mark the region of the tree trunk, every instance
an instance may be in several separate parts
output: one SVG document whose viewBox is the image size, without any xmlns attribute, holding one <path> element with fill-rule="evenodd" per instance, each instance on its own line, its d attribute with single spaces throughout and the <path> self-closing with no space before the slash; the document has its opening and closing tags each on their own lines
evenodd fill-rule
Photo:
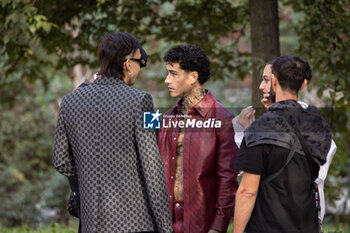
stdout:
<svg viewBox="0 0 350 233">
<path fill-rule="evenodd" d="M 252 59 L 253 75 L 252 98 L 252 103 L 253 107 L 257 109 L 256 117 L 260 116 L 265 110 L 261 102 L 262 94 L 259 88 L 262 78 L 263 69 L 266 63 L 272 59 L 280 56 L 279 35 L 279 30 L 278 26 L 279 22 L 278 15 L 278 0 L 249 0 L 250 7 L 251 38 L 252 42 Z"/>
</svg>

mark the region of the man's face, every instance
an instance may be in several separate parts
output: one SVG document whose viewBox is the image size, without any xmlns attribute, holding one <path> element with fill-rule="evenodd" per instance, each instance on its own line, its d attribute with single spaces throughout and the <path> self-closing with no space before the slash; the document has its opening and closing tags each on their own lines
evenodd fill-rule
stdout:
<svg viewBox="0 0 350 233">
<path fill-rule="evenodd" d="M 127 57 L 127 63 L 129 70 L 127 74 L 126 76 L 125 74 L 124 82 L 128 85 L 133 85 L 135 82 L 136 78 L 140 71 L 140 65 L 137 61 L 131 60 L 129 59 L 132 58 L 140 59 L 141 57 L 140 49 L 137 49 L 133 56 L 132 54 L 128 56 Z"/>
<path fill-rule="evenodd" d="M 269 64 L 265 66 L 263 74 L 261 83 L 259 87 L 259 88 L 263 93 L 264 94 L 270 94 L 270 97 L 269 97 L 274 104 L 275 100 L 275 93 L 272 87 L 272 66 L 273 65 Z"/>
<path fill-rule="evenodd" d="M 191 92 L 193 87 L 191 80 L 188 73 L 181 69 L 179 63 L 168 63 L 166 67 L 168 74 L 165 80 L 165 84 L 167 84 L 171 96 L 174 97 L 180 97 L 180 98 L 188 96 Z"/>
</svg>

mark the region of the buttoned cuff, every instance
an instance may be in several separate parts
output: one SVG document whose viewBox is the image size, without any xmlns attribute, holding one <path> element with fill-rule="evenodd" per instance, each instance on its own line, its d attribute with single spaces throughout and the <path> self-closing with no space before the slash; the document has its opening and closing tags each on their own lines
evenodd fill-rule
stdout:
<svg viewBox="0 0 350 233">
<path fill-rule="evenodd" d="M 232 211 L 229 212 L 231 213 L 227 213 L 226 216 L 222 215 L 216 215 L 212 224 L 210 228 L 221 232 L 226 232 L 229 224 L 229 222 L 231 219 Z"/>
</svg>

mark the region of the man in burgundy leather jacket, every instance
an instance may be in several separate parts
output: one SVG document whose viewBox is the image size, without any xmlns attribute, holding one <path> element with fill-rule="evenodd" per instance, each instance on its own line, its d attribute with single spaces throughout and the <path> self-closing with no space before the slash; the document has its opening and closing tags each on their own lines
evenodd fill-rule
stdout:
<svg viewBox="0 0 350 233">
<path fill-rule="evenodd" d="M 176 104 L 163 115 L 163 123 L 158 138 L 159 149 L 163 161 L 169 198 L 169 206 L 173 222 L 174 233 L 201 233 L 226 232 L 233 210 L 237 185 L 237 171 L 233 168 L 238 150 L 234 140 L 234 132 L 232 128 L 232 113 L 216 100 L 210 92 L 204 88 L 204 84 L 210 77 L 210 63 L 206 55 L 200 48 L 190 45 L 181 45 L 173 48 L 165 55 L 164 59 L 167 64 L 168 74 L 165 81 L 172 97 L 180 98 Z"/>
</svg>

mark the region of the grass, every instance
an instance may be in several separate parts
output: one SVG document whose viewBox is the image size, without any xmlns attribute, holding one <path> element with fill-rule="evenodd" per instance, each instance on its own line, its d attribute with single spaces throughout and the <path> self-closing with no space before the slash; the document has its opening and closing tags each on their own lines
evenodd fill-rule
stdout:
<svg viewBox="0 0 350 233">
<path fill-rule="evenodd" d="M 30 227 L 26 226 L 17 227 L 13 228 L 0 228 L 0 233 L 77 233 L 78 229 L 78 227 L 76 226 L 72 226 L 68 227 L 64 225 L 56 224 L 58 223 L 53 223 L 52 225 L 48 226 L 42 226 L 35 228 Z"/>
<path fill-rule="evenodd" d="M 337 226 L 331 225 L 325 225 L 324 228 L 324 233 L 350 233 L 350 225 L 346 224 L 347 225 L 341 225 Z"/>
<path fill-rule="evenodd" d="M 330 224 L 325 224 L 323 227 L 323 232 L 326 233 L 350 233 L 350 225 L 348 224 L 343 225 L 343 224 L 337 226 Z M 233 228 L 232 223 L 231 223 L 228 228 L 227 233 L 232 233 Z"/>
<path fill-rule="evenodd" d="M 41 226 L 37 228 L 33 228 L 26 226 L 17 227 L 13 228 L 0 228 L 0 233 L 77 233 L 77 226 L 71 226 L 69 227 L 55 223 L 49 226 Z M 350 226 L 349 224 L 336 226 L 329 224 L 324 226 L 324 233 L 350 233 Z M 232 224 L 230 224 L 227 233 L 232 233 Z"/>
</svg>

